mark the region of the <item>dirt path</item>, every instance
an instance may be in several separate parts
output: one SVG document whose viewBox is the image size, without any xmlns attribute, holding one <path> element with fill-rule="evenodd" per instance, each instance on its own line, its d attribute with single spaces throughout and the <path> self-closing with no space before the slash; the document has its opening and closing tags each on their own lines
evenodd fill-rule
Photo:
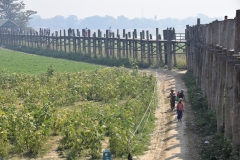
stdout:
<svg viewBox="0 0 240 160">
<path fill-rule="evenodd" d="M 169 70 L 157 69 L 157 76 L 159 81 L 158 85 L 159 93 L 159 106 L 155 113 L 156 119 L 157 117 L 156 123 L 156 127 L 152 135 L 151 140 L 151 144 L 148 151 L 142 156 L 137 157 L 137 159 L 142 160 L 188 160 L 192 159 L 196 160 L 199 159 L 198 153 L 196 148 L 194 146 L 194 142 L 196 144 L 197 136 L 192 133 L 188 128 L 193 120 L 192 111 L 188 103 L 185 101 L 185 111 L 183 117 L 182 122 L 178 122 L 176 118 L 176 111 L 171 111 L 169 101 L 166 97 L 170 94 L 170 89 L 174 89 L 175 91 L 179 91 L 184 88 L 186 94 L 187 89 L 182 80 L 183 74 L 186 72 L 167 71 Z M 187 94 L 186 96 L 186 101 L 188 101 Z"/>
</svg>

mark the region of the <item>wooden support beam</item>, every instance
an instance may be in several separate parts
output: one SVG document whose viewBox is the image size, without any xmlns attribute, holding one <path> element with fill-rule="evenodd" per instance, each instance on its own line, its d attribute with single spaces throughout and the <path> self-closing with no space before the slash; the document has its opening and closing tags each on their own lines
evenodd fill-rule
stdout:
<svg viewBox="0 0 240 160">
<path fill-rule="evenodd" d="M 224 54 L 218 54 L 218 60 L 221 61 L 225 61 L 234 60 L 234 58 L 235 57 Z"/>
<path fill-rule="evenodd" d="M 228 62 L 227 60 L 227 65 L 230 66 L 235 66 L 236 64 L 240 64 L 240 60 L 229 60 Z"/>
</svg>

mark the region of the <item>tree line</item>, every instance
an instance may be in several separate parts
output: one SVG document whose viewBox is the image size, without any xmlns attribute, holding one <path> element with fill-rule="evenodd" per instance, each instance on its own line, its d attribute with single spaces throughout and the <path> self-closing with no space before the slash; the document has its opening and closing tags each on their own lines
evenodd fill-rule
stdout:
<svg viewBox="0 0 240 160">
<path fill-rule="evenodd" d="M 38 12 L 31 10 L 25 10 L 25 3 L 23 1 L 15 0 L 0 0 L 0 19 L 7 19 L 11 20 L 17 24 L 21 28 L 25 28 L 28 24 L 29 26 L 29 20 L 33 17 L 30 17 Z"/>
<path fill-rule="evenodd" d="M 156 17 L 152 18 L 153 19 L 142 18 L 138 18 L 130 19 L 122 15 L 116 18 L 107 15 L 103 17 L 97 15 L 84 18 L 85 19 L 80 19 L 75 15 L 71 15 L 65 18 L 64 16 L 60 15 L 50 18 L 42 18 L 38 15 L 34 15 L 30 21 L 30 26 L 36 29 L 41 28 L 64 29 L 71 28 L 76 29 L 80 28 L 99 29 L 107 29 L 111 26 L 114 29 L 144 29 L 153 28 L 160 27 L 158 28 L 177 27 L 181 27 L 185 28 L 186 25 L 192 25 L 196 24 L 196 17 L 189 17 L 184 19 L 179 19 L 171 18 L 161 19 L 157 20 Z M 211 18 L 207 16 L 202 14 L 198 14 L 197 17 L 201 18 L 201 22 L 206 23 L 210 22 L 217 19 L 220 20 L 223 18 Z"/>
</svg>

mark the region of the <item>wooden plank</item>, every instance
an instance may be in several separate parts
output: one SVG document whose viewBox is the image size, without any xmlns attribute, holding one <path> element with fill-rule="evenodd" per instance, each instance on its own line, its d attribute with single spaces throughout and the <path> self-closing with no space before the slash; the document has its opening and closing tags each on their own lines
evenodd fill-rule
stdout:
<svg viewBox="0 0 240 160">
<path fill-rule="evenodd" d="M 160 67 L 159 60 L 159 43 L 158 45 L 159 38 L 158 33 L 159 35 L 159 30 L 160 29 L 156 28 L 156 61 L 157 65 L 156 63 L 158 69 L 159 65 Z"/>
<path fill-rule="evenodd" d="M 220 61 L 224 61 L 233 60 L 234 58 L 235 57 L 225 55 L 221 54 L 223 55 L 218 55 L 218 60 Z"/>
<path fill-rule="evenodd" d="M 237 64 L 240 64 L 240 60 L 231 60 L 227 61 L 227 63 L 228 66 L 233 66 Z"/>
</svg>

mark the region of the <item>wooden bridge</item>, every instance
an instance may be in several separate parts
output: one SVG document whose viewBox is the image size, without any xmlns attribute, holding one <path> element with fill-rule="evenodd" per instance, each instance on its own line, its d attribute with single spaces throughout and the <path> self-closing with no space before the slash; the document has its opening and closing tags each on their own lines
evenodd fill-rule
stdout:
<svg viewBox="0 0 240 160">
<path fill-rule="evenodd" d="M 84 53 L 93 56 L 113 58 L 124 59 L 135 59 L 143 63 L 147 63 L 149 66 L 152 65 L 159 67 L 160 63 L 165 63 L 171 71 L 173 65 L 177 66 L 176 54 L 185 54 L 185 33 L 175 33 L 175 29 L 169 29 L 163 30 L 163 37 L 159 33 L 159 29 L 156 27 L 155 40 L 148 30 L 146 31 L 142 30 L 138 37 L 136 28 L 132 33 L 130 32 L 126 33 L 124 28 L 121 38 L 118 29 L 115 37 L 115 33 L 110 34 L 107 29 L 104 35 L 100 30 L 92 34 L 90 29 L 86 31 L 83 29 L 80 33 L 80 30 L 75 30 L 71 29 L 55 32 L 50 35 L 44 29 L 40 29 L 39 32 L 31 32 L 27 33 L 11 31 L 7 31 L 1 30 L 0 35 L 0 43 L 3 45 L 12 45 L 25 46 L 33 48 L 46 49 L 54 50 L 64 52 L 69 52 Z M 175 62 L 172 64 L 172 59 Z"/>
<path fill-rule="evenodd" d="M 187 45 L 186 50 L 187 54 L 187 69 L 193 71 L 196 80 L 201 87 L 203 93 L 207 96 L 208 104 L 208 109 L 211 110 L 216 111 L 217 125 L 218 132 L 222 132 L 224 130 L 225 137 L 232 139 L 233 145 L 234 147 L 238 148 L 238 153 L 240 150 L 240 10 L 237 10 L 235 19 L 227 19 L 227 15 L 223 21 L 214 21 L 208 24 L 200 24 L 200 18 L 196 26 L 187 26 L 186 33 L 186 37 Z"/>
</svg>

